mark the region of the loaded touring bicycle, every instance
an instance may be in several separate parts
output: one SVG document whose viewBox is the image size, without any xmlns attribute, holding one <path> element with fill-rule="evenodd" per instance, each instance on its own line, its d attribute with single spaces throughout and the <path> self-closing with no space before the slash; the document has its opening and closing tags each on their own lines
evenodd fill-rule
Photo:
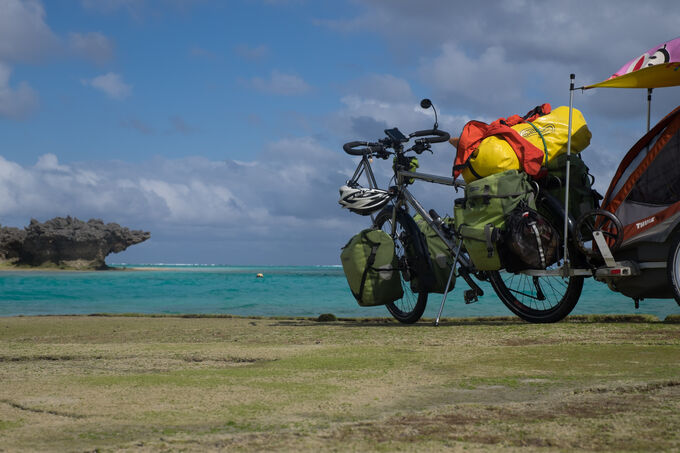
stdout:
<svg viewBox="0 0 680 453">
<path fill-rule="evenodd" d="M 539 106 L 523 117 L 515 116 L 489 124 L 469 122 L 459 140 L 454 176 L 463 175 L 464 180 L 418 172 L 417 155 L 430 150 L 432 144 L 449 140 L 449 134 L 438 129 L 436 111 L 434 128 L 404 136 L 397 128 L 386 130 L 386 137 L 376 142 L 349 142 L 342 147 L 348 154 L 361 157 L 354 175 L 340 190 L 340 204 L 355 213 L 371 217 L 372 225 L 352 238 L 343 249 L 341 259 L 351 291 L 361 306 L 384 305 L 399 322 L 412 323 L 421 318 L 430 293 L 443 294 L 435 325 L 437 325 L 448 293 L 459 276 L 470 287 L 462 293 L 466 304 L 476 301 L 484 292 L 476 281 L 488 281 L 499 298 L 513 313 L 530 322 L 556 322 L 568 315 L 578 301 L 585 277 L 593 277 L 638 302 L 645 298 L 674 298 L 680 305 L 680 107 L 666 117 L 635 144 L 624 158 L 602 202 L 592 187 L 593 180 L 584 162 L 575 154 L 589 144 L 590 134 L 579 112 L 573 108 L 574 79 L 571 75 L 569 108 L 561 107 L 551 112 L 549 105 Z M 640 65 L 634 60 L 623 67 L 628 71 L 583 89 L 608 86 L 649 88 L 665 86 L 680 85 L 678 63 L 672 63 L 675 40 L 663 45 L 665 65 Z M 442 218 L 433 210 L 427 211 L 407 188 L 417 180 L 463 188 L 465 196 L 455 200 L 453 218 Z M 394 174 L 390 188 L 380 189 L 370 165 L 374 158 L 391 159 Z M 484 172 L 490 155 L 497 168 Z M 422 100 L 421 107 L 434 109 L 429 100 Z M 654 49 L 644 54 L 649 58 L 660 53 Z"/>
</svg>

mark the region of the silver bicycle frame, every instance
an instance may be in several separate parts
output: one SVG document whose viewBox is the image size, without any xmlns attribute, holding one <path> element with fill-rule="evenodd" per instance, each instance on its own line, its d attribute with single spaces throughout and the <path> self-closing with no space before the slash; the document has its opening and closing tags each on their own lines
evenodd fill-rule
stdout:
<svg viewBox="0 0 680 453">
<path fill-rule="evenodd" d="M 458 262 L 467 267 L 471 267 L 471 263 L 467 257 L 459 253 L 459 249 L 463 246 L 460 240 L 457 245 L 448 238 L 417 199 L 412 195 L 403 182 L 412 179 L 422 180 L 427 182 L 460 188 L 465 186 L 464 181 L 455 181 L 454 178 L 418 172 L 413 172 L 400 170 L 396 174 L 396 184 L 400 189 L 400 196 L 394 206 L 391 222 L 392 232 L 393 236 L 396 232 L 396 219 L 397 209 L 406 204 L 410 205 L 417 213 L 421 215 L 426 222 L 437 234 L 452 252 L 458 256 Z M 378 187 L 374 174 L 371 167 L 372 158 L 364 154 L 352 177 L 347 183 L 358 183 L 359 178 L 365 173 L 369 188 L 373 189 Z M 374 223 L 375 219 L 372 214 L 371 218 Z"/>
</svg>

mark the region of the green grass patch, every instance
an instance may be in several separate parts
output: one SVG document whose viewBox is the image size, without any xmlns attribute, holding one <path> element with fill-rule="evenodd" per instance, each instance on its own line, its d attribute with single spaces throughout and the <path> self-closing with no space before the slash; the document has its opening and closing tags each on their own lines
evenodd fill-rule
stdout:
<svg viewBox="0 0 680 453">
<path fill-rule="evenodd" d="M 383 319 L 342 320 L 326 323 L 306 318 L 180 317 L 94 316 L 90 317 L 30 317 L 0 318 L 0 429 L 3 448 L 9 451 L 183 450 L 413 451 L 436 451 L 446 449 L 596 451 L 671 451 L 680 449 L 680 399 L 680 325 L 648 318 L 603 319 L 588 317 L 550 325 L 533 325 L 503 318 L 479 320 L 448 320 L 437 329 L 426 323 L 406 327 Z"/>
</svg>

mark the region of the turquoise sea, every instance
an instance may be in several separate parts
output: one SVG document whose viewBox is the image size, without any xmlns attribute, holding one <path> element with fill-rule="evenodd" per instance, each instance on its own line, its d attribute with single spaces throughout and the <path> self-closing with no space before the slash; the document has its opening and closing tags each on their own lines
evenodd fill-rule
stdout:
<svg viewBox="0 0 680 453">
<path fill-rule="evenodd" d="M 33 271 L 0 271 L 0 316 L 112 313 L 201 314 L 222 314 L 268 316 L 317 316 L 323 313 L 331 313 L 343 317 L 389 317 L 385 307 L 359 307 L 350 293 L 341 266 L 279 267 L 247 267 L 192 265 L 133 265 L 147 270 L 85 272 Z M 574 314 L 611 313 L 629 313 L 652 314 L 662 319 L 671 314 L 680 314 L 680 308 L 674 300 L 644 300 L 636 312 L 632 300 L 609 290 L 606 285 L 588 279 Z M 489 285 L 483 286 L 487 294 L 477 303 L 466 305 L 462 296 L 465 285 L 460 279 L 457 287 L 448 297 L 443 316 L 452 317 L 504 316 L 512 314 L 495 296 Z M 441 301 L 441 295 L 430 295 L 425 317 L 435 317 Z M 258 272 L 264 274 L 264 278 L 256 278 Z"/>
</svg>

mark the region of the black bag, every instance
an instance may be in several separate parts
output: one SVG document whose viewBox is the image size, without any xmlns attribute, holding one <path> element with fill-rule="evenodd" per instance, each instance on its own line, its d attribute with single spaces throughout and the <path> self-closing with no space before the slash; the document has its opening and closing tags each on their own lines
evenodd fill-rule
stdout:
<svg viewBox="0 0 680 453">
<path fill-rule="evenodd" d="M 591 187 L 595 178 L 589 173 L 589 169 L 579 154 L 571 158 L 570 167 L 569 215 L 576 219 L 586 212 L 599 208 L 599 201 L 603 197 Z M 559 201 L 562 206 L 564 205 L 566 184 L 566 155 L 561 155 L 548 163 L 545 183 L 547 191 Z"/>
<path fill-rule="evenodd" d="M 506 229 L 503 240 L 506 250 L 506 255 L 509 251 L 510 256 L 504 256 L 503 260 L 506 270 L 512 272 L 527 269 L 545 269 L 550 265 L 557 261 L 559 250 L 559 236 L 554 227 L 540 214 L 522 202 L 506 217 L 505 222 Z"/>
</svg>

